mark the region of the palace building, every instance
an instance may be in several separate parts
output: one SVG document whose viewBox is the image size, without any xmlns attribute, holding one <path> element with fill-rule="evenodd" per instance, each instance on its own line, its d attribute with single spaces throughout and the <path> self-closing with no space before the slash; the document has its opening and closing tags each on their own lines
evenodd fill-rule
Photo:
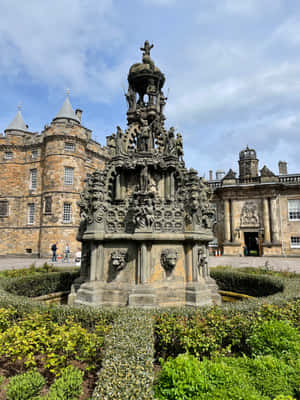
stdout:
<svg viewBox="0 0 300 400">
<path fill-rule="evenodd" d="M 279 160 L 279 173 L 275 174 L 265 166 L 259 171 L 256 151 L 247 147 L 239 153 L 239 177 L 231 168 L 226 175 L 219 171 L 216 175 L 216 179 L 213 179 L 211 170 L 209 183 L 214 193 L 213 199 L 216 206 L 216 218 L 215 233 L 218 243 L 218 247 L 224 255 L 288 256 L 300 256 L 300 174 L 287 174 L 287 163 Z"/>
<path fill-rule="evenodd" d="M 97 169 L 104 169 L 105 160 L 110 157 L 108 149 L 91 139 L 91 131 L 82 125 L 81 120 L 82 110 L 73 111 L 68 94 L 60 110 L 50 125 L 46 125 L 41 133 L 30 132 L 21 114 L 20 107 L 14 119 L 0 137 L 0 255 L 28 255 L 49 257 L 52 243 L 57 243 L 58 254 L 62 254 L 67 242 L 70 247 L 71 254 L 76 252 L 80 246 L 76 239 L 79 223 L 79 209 L 77 204 L 87 176 Z"/>
</svg>

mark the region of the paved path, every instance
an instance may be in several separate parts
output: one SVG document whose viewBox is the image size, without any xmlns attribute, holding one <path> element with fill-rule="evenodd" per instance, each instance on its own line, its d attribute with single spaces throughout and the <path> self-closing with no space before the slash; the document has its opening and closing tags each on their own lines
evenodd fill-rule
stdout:
<svg viewBox="0 0 300 400">
<path fill-rule="evenodd" d="M 300 273 L 300 258 L 288 257 L 237 257 L 225 256 L 217 257 L 211 256 L 209 259 L 209 266 L 228 265 L 235 267 L 264 266 L 267 261 L 269 266 L 269 267 L 276 270 L 294 271 Z M 74 266 L 75 264 L 74 259 L 70 259 L 70 263 L 64 263 L 60 261 L 52 263 L 51 259 L 41 258 L 42 259 L 32 258 L 20 258 L 0 257 L 0 270 L 27 268 L 34 263 L 36 267 L 41 266 L 46 262 L 57 266 Z"/>
<path fill-rule="evenodd" d="M 221 265 L 225 266 L 230 265 L 234 267 L 263 267 L 267 263 L 268 267 L 275 270 L 281 270 L 300 273 L 300 258 L 296 257 L 240 257 L 222 256 L 218 257 L 210 256 L 209 259 L 209 266 L 212 267 Z"/>
</svg>

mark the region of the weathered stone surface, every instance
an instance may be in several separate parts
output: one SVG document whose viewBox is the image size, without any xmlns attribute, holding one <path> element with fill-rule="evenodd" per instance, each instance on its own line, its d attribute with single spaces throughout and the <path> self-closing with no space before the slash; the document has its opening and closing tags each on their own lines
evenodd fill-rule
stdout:
<svg viewBox="0 0 300 400">
<path fill-rule="evenodd" d="M 130 69 L 128 77 L 129 88 L 126 97 L 128 104 L 127 120 L 128 128 L 124 131 L 118 126 L 116 132 L 107 138 L 107 142 L 111 156 L 103 171 L 97 170 L 89 178 L 80 196 L 81 219 L 78 239 L 82 241 L 84 250 L 81 273 L 81 285 L 77 292 L 75 304 L 114 305 L 137 307 L 195 305 L 211 304 L 213 297 L 215 302 L 219 301 L 214 283 L 209 276 L 207 264 L 207 244 L 212 238 L 212 227 L 215 214 L 210 202 L 212 193 L 204 180 L 193 169 L 187 170 L 183 160 L 183 145 L 181 133 L 175 134 L 175 128 L 165 129 L 163 110 L 166 100 L 162 90 L 165 77 L 150 58 L 150 51 L 153 46 L 146 41 L 143 48 L 143 63 L 133 65 Z"/>
</svg>

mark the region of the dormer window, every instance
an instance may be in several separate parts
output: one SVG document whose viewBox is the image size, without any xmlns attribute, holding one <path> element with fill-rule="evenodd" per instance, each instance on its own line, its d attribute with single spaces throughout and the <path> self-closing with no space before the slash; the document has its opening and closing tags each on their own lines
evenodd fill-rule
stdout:
<svg viewBox="0 0 300 400">
<path fill-rule="evenodd" d="M 65 142 L 65 151 L 74 151 L 75 149 L 75 144 L 72 142 Z"/>
<path fill-rule="evenodd" d="M 6 151 L 4 154 L 4 158 L 5 160 L 9 160 L 13 159 L 13 152 L 11 151 Z"/>
</svg>

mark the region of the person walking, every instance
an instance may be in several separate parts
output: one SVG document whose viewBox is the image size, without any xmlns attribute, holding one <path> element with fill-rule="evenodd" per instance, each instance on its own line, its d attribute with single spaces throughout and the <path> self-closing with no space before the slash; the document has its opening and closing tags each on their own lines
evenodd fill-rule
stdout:
<svg viewBox="0 0 300 400">
<path fill-rule="evenodd" d="M 51 246 L 52 254 L 52 262 L 56 262 L 57 260 L 57 244 L 55 243 Z"/>
<path fill-rule="evenodd" d="M 69 257 L 70 251 L 68 243 L 67 242 L 65 249 L 64 255 L 64 259 L 63 261 L 69 262 Z"/>
</svg>

